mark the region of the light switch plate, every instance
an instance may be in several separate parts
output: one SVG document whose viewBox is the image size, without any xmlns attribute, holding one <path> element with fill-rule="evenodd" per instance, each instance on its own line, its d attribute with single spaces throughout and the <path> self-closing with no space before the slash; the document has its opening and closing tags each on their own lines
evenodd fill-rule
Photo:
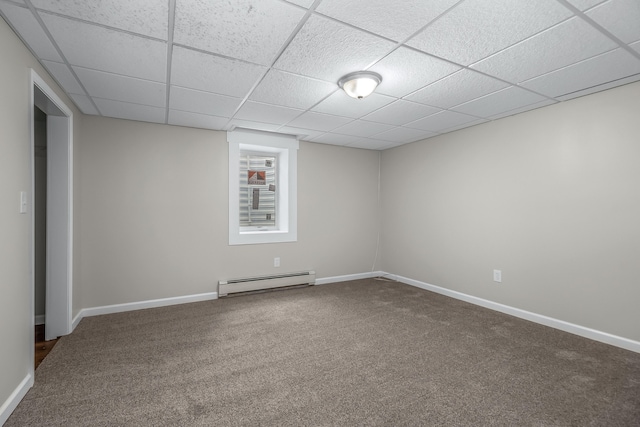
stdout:
<svg viewBox="0 0 640 427">
<path fill-rule="evenodd" d="M 27 192 L 25 191 L 21 191 L 20 194 L 20 208 L 19 212 L 22 214 L 26 214 L 27 212 L 27 202 L 28 204 L 27 196 Z"/>
</svg>

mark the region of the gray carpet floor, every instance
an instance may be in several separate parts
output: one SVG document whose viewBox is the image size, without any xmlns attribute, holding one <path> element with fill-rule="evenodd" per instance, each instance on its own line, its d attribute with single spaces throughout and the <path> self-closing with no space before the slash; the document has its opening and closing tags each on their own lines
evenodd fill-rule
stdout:
<svg viewBox="0 0 640 427">
<path fill-rule="evenodd" d="M 640 354 L 599 343 L 399 283 L 371 280 L 348 282 L 86 318 L 71 335 L 63 337 L 35 373 L 35 384 L 8 420 L 5 426 L 233 426 L 238 425 L 285 426 L 493 426 L 640 426 Z"/>
</svg>

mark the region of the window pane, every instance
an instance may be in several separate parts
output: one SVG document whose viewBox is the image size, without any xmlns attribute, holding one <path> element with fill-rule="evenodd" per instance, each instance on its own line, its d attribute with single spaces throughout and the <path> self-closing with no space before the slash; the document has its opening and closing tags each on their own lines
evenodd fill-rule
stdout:
<svg viewBox="0 0 640 427">
<path fill-rule="evenodd" d="M 262 155 L 240 151 L 240 157 L 239 180 L 240 186 L 239 201 L 240 205 L 239 218 L 241 227 L 276 227 L 277 203 L 277 157 L 272 155 Z"/>
</svg>

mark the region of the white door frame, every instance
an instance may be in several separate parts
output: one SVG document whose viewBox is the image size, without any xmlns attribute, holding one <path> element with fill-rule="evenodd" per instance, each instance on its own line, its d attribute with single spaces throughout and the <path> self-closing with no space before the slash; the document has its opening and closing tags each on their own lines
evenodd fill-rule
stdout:
<svg viewBox="0 0 640 427">
<path fill-rule="evenodd" d="M 72 329 L 72 284 L 73 262 L 73 115 L 71 110 L 32 68 L 30 89 L 31 103 L 30 113 L 31 157 L 31 236 L 30 241 L 31 263 L 31 318 L 35 324 L 35 216 L 34 212 L 35 190 L 34 105 L 47 114 L 47 227 L 45 339 L 50 340 L 70 333 Z"/>
</svg>

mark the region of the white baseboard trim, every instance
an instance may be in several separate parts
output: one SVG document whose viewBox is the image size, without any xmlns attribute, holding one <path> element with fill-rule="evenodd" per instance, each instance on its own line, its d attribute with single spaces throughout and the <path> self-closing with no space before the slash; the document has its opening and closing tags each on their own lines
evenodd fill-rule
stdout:
<svg viewBox="0 0 640 427">
<path fill-rule="evenodd" d="M 84 316 L 83 315 L 83 310 L 81 309 L 77 315 L 72 319 L 71 332 L 73 332 L 80 322 Z"/>
<path fill-rule="evenodd" d="M 40 325 L 45 324 L 45 315 L 36 315 L 35 318 L 35 325 Z"/>
<path fill-rule="evenodd" d="M 77 326 L 82 318 L 106 314 L 110 314 L 137 310 L 167 306 L 188 303 L 214 300 L 218 298 L 218 292 L 211 292 L 199 294 L 159 299 L 128 303 L 109 305 L 82 309 L 74 319 L 72 325 L 72 330 Z"/>
<path fill-rule="evenodd" d="M 82 309 L 72 320 L 72 332 L 76 328 L 80 321 L 85 317 L 129 311 L 193 302 L 218 299 L 217 292 L 202 294 L 145 301 L 87 308 Z M 377 277 L 384 273 L 380 271 L 371 272 L 329 277 L 316 279 L 315 285 L 320 285 L 339 282 Z"/>
<path fill-rule="evenodd" d="M 315 284 L 318 285 L 340 282 L 378 277 L 384 273 L 380 271 L 374 271 L 376 272 L 371 272 L 354 274 L 338 276 L 329 277 L 317 279 L 316 280 Z"/>
<path fill-rule="evenodd" d="M 31 387 L 32 387 L 34 382 L 32 374 L 28 374 L 21 382 L 18 386 L 4 403 L 0 407 L 0 426 L 4 425 L 4 424 L 26 394 Z"/>
<path fill-rule="evenodd" d="M 110 314 L 129 311 L 173 305 L 194 302 L 213 300 L 218 298 L 218 292 L 207 293 L 177 297 L 136 302 L 94 307 L 81 309 L 79 313 L 73 318 L 72 325 L 72 332 L 76 328 L 79 323 L 84 317 L 88 317 L 106 314 Z M 315 285 L 320 285 L 339 282 L 377 277 L 385 273 L 380 271 L 371 272 L 329 277 L 316 279 Z"/>
<path fill-rule="evenodd" d="M 218 292 L 207 293 L 177 297 L 136 302 L 94 307 L 81 309 L 79 313 L 73 318 L 72 325 L 72 331 L 76 328 L 79 323 L 84 317 L 88 317 L 106 314 L 110 314 L 129 311 L 173 305 L 194 302 L 213 300 L 218 298 Z M 354 274 L 321 278 L 316 280 L 315 284 L 320 285 L 339 282 L 377 277 L 384 273 L 380 271 Z"/>
<path fill-rule="evenodd" d="M 564 321 L 498 303 L 455 291 L 393 274 L 388 274 L 384 273 L 385 277 L 391 278 L 397 281 L 413 286 L 447 296 L 487 308 L 540 324 L 594 340 L 615 346 L 635 352 L 640 353 L 640 342 Z"/>
</svg>

